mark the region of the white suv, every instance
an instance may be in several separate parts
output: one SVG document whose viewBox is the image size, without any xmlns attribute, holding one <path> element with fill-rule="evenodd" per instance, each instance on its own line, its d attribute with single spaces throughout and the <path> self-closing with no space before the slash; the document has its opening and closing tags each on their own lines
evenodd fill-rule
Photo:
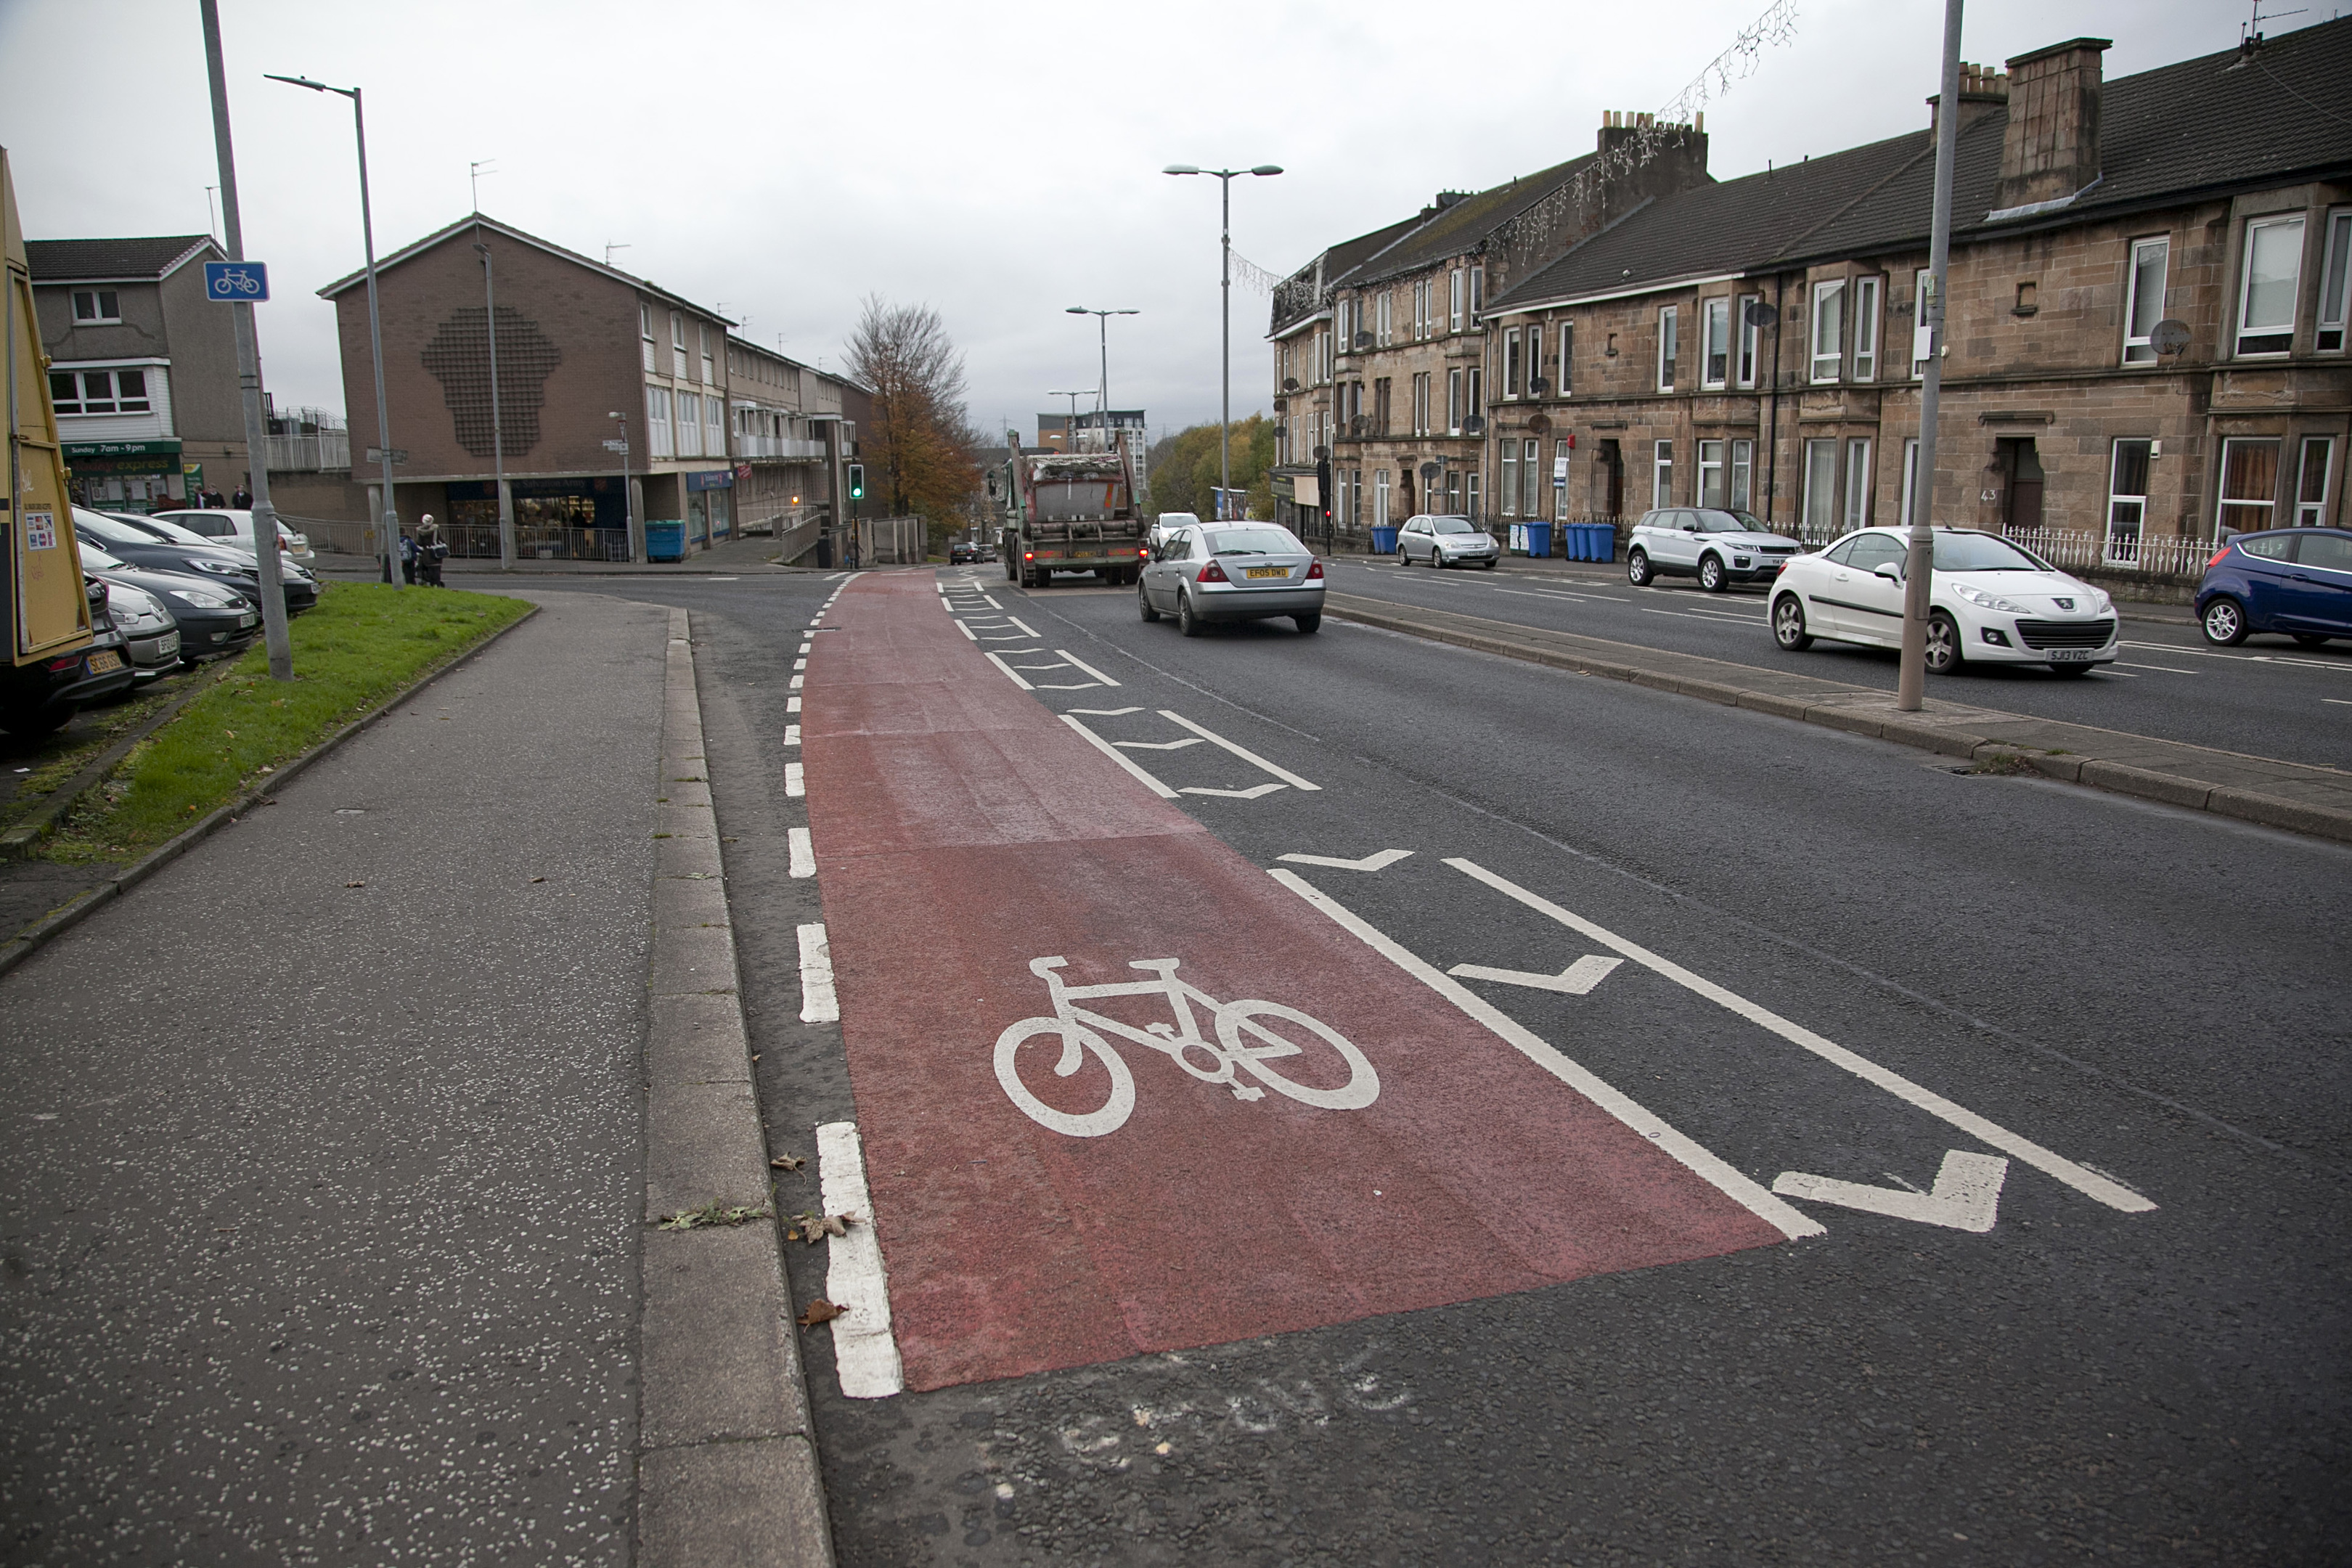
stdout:
<svg viewBox="0 0 2352 1568">
<path fill-rule="evenodd" d="M 1646 586 L 1660 575 L 1692 576 L 1708 592 L 1720 592 L 1735 582 L 1770 582 L 1803 548 L 1798 541 L 1773 532 L 1765 523 L 1744 510 L 1686 507 L 1652 510 L 1638 520 L 1629 542 L 1628 576 L 1633 586 Z"/>
</svg>

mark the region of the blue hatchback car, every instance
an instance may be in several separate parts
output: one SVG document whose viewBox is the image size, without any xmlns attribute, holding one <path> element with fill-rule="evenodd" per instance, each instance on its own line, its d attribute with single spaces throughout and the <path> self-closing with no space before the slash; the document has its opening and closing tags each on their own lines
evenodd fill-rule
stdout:
<svg viewBox="0 0 2352 1568">
<path fill-rule="evenodd" d="M 2316 647 L 2333 637 L 2352 638 L 2352 531 L 2305 527 L 2237 535 L 2210 560 L 2194 601 L 2206 640 L 2219 646 L 2235 646 L 2252 633 L 2284 632 L 2305 647 Z"/>
</svg>

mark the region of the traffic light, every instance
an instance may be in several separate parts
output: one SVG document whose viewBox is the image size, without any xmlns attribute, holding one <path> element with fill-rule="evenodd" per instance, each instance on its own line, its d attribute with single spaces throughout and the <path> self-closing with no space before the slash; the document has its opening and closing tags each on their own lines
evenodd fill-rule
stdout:
<svg viewBox="0 0 2352 1568">
<path fill-rule="evenodd" d="M 853 500 L 862 500 L 865 493 L 865 471 L 862 463 L 852 463 L 847 466 L 847 479 L 848 495 Z"/>
</svg>

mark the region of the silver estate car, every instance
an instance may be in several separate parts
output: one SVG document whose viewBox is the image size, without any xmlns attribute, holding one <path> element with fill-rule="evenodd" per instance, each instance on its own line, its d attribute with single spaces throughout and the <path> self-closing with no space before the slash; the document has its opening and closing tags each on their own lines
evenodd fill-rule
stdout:
<svg viewBox="0 0 2352 1568">
<path fill-rule="evenodd" d="M 1199 636 L 1205 624 L 1291 616 L 1301 633 L 1314 634 L 1319 626 L 1326 589 L 1324 566 L 1290 531 L 1271 522 L 1218 522 L 1173 528 L 1153 552 L 1139 580 L 1139 611 L 1146 623 L 1171 615 L 1185 637 Z"/>
</svg>

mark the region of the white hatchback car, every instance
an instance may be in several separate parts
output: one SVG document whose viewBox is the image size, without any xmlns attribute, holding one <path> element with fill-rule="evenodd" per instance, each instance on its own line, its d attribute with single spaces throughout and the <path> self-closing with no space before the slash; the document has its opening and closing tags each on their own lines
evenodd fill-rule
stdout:
<svg viewBox="0 0 2352 1568">
<path fill-rule="evenodd" d="M 2042 663 L 2060 675 L 2079 676 L 2118 657 L 2118 619 L 2108 594 L 2057 570 L 2013 542 L 1984 531 L 1934 529 L 1927 665 L 1934 674 L 1954 673 L 1964 662 Z M 1771 593 L 1770 626 L 1781 649 L 1801 651 L 1816 637 L 1899 649 L 1903 628 L 1907 530 L 1878 527 L 1846 535 L 1818 553 L 1798 556 L 1780 574 Z"/>
</svg>

